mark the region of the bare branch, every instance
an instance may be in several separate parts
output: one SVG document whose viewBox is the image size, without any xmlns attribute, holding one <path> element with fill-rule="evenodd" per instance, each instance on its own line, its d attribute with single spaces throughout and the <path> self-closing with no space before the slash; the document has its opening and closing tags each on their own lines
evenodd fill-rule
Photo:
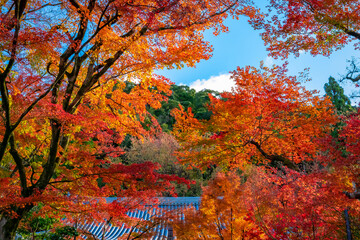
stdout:
<svg viewBox="0 0 360 240">
<path fill-rule="evenodd" d="M 360 70 L 358 66 L 357 66 L 358 64 L 354 57 L 353 59 L 348 61 L 350 64 L 349 68 L 348 66 L 347 69 L 347 74 L 344 76 L 343 76 L 341 81 L 345 80 L 349 80 L 353 82 L 358 82 L 360 79 Z"/>
</svg>

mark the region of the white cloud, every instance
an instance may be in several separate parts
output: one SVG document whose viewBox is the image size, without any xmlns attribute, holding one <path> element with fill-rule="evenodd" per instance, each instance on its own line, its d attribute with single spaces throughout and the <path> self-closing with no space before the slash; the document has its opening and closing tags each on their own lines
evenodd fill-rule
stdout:
<svg viewBox="0 0 360 240">
<path fill-rule="evenodd" d="M 272 57 L 268 56 L 267 56 L 264 61 L 264 66 L 267 67 L 272 67 L 274 63 L 274 59 Z"/>
<path fill-rule="evenodd" d="M 230 79 L 231 74 L 223 74 L 216 76 L 212 76 L 208 79 L 198 79 L 194 81 L 194 82 L 190 84 L 190 87 L 198 91 L 205 89 L 215 90 L 220 92 L 227 91 L 231 91 L 231 88 L 235 86 L 235 85 L 234 81 Z"/>
</svg>

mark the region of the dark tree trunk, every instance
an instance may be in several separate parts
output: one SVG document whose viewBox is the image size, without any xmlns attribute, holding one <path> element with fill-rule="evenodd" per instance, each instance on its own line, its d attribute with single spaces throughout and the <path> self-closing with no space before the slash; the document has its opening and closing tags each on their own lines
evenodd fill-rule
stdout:
<svg viewBox="0 0 360 240">
<path fill-rule="evenodd" d="M 16 233 L 16 229 L 17 231 L 20 222 L 27 213 L 31 210 L 33 206 L 32 205 L 28 205 L 23 208 L 19 208 L 15 211 L 18 217 L 12 218 L 7 214 L 3 214 L 0 220 L 0 239 L 3 240 L 11 240 L 15 239 Z"/>
<path fill-rule="evenodd" d="M 20 220 L 19 218 L 14 219 L 10 219 L 4 216 L 3 216 L 0 221 L 0 239 L 7 240 L 12 240 L 15 238 L 16 230 L 19 224 Z"/>
</svg>

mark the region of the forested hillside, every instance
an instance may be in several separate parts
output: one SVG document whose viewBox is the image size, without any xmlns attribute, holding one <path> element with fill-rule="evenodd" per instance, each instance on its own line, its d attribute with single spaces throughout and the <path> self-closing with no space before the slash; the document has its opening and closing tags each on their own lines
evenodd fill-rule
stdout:
<svg viewBox="0 0 360 240">
<path fill-rule="evenodd" d="M 187 86 L 183 85 L 179 86 L 173 84 L 170 88 L 172 92 L 167 101 L 162 102 L 161 108 L 157 109 L 151 109 L 149 110 L 152 115 L 155 116 L 158 122 L 161 126 L 163 131 L 171 131 L 175 122 L 175 118 L 172 116 L 171 111 L 175 108 L 179 108 L 179 104 L 186 110 L 190 108 L 193 113 L 194 113 L 194 117 L 200 120 L 202 119 L 209 120 L 211 115 L 211 111 L 206 107 L 210 102 L 209 94 L 215 96 L 219 96 L 219 93 L 215 91 L 204 89 L 206 90 L 197 91 Z"/>
</svg>

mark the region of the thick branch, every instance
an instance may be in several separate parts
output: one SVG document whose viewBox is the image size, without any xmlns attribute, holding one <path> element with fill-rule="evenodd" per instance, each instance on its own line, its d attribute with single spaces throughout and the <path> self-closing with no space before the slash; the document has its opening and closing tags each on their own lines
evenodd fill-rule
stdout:
<svg viewBox="0 0 360 240">
<path fill-rule="evenodd" d="M 9 151 L 13 158 L 15 162 L 19 173 L 21 186 L 22 191 L 21 192 L 23 197 L 28 197 L 30 194 L 27 184 L 27 179 L 24 166 L 23 164 L 23 160 L 22 158 L 16 149 L 14 136 L 12 135 L 11 134 L 10 141 L 10 151 Z"/>
<path fill-rule="evenodd" d="M 75 38 L 73 41 L 75 42 L 75 47 L 71 44 L 60 57 L 59 70 L 58 76 L 62 76 L 59 82 L 54 86 L 52 93 L 52 103 L 57 103 L 58 90 L 63 78 L 64 74 L 66 71 L 68 65 L 66 64 L 71 56 L 71 55 L 75 54 L 77 49 L 76 45 L 79 45 L 85 36 L 88 24 L 88 18 L 85 13 L 83 7 L 79 5 L 77 1 L 73 0 L 70 0 L 70 2 L 77 10 L 80 15 L 81 15 L 79 23 L 79 29 Z M 90 14 L 94 8 L 95 4 L 95 0 L 90 0 L 87 10 Z M 79 50 L 77 50 L 78 53 L 80 49 Z"/>
<path fill-rule="evenodd" d="M 329 16 L 322 13 L 318 12 L 315 10 L 313 10 L 314 14 L 318 14 L 317 15 L 317 16 L 315 15 L 315 20 L 319 21 L 321 23 L 326 24 L 324 25 L 328 24 L 342 31 L 347 34 L 360 40 L 360 34 L 348 28 L 341 22 L 338 21 L 340 20 L 335 20 L 330 17 Z"/>
<path fill-rule="evenodd" d="M 104 64 L 99 65 L 95 68 L 93 64 L 88 65 L 88 72 L 83 84 L 79 90 L 76 96 L 72 102 L 68 107 L 67 109 L 69 113 L 73 113 L 81 102 L 82 99 L 85 95 L 93 86 L 108 70 L 123 54 L 125 52 L 126 48 L 117 51 L 114 55 L 114 56 L 106 60 L 105 60 Z M 146 25 L 139 30 L 139 35 L 132 41 L 135 41 L 145 34 L 148 29 Z M 100 70 L 98 71 L 94 74 L 95 70 Z"/>
<path fill-rule="evenodd" d="M 77 57 L 75 57 L 75 60 L 72 72 L 69 74 L 68 75 L 68 84 L 65 91 L 65 96 L 63 102 L 63 109 L 66 110 L 68 106 L 74 89 L 78 75 L 79 74 L 82 63 L 81 58 Z"/>
<path fill-rule="evenodd" d="M 283 156 L 279 155 L 270 155 L 268 154 L 264 151 L 259 143 L 253 140 L 250 140 L 249 143 L 254 145 L 263 156 L 267 159 L 271 161 L 270 164 L 270 166 L 278 168 L 282 166 L 283 165 L 293 170 L 298 170 L 298 169 L 297 165 L 287 158 Z"/>
<path fill-rule="evenodd" d="M 350 193 L 348 192 L 344 192 L 345 195 L 350 199 L 359 199 L 360 201 L 360 192 L 354 192 Z"/>
<path fill-rule="evenodd" d="M 344 79 L 351 80 L 353 82 L 358 82 L 360 79 L 360 74 L 355 77 L 352 77 L 353 74 L 348 73 L 344 78 Z"/>
<path fill-rule="evenodd" d="M 59 123 L 55 120 L 50 120 L 52 132 L 52 137 L 50 146 L 49 151 L 48 159 L 46 163 L 43 167 L 44 170 L 40 176 L 39 180 L 35 183 L 34 187 L 35 187 L 41 190 L 44 190 L 48 184 L 59 162 L 59 158 L 57 155 L 58 151 L 61 132 L 61 124 Z"/>
<path fill-rule="evenodd" d="M 0 92 L 1 96 L 2 108 L 5 113 L 5 131 L 3 139 L 0 146 L 0 163 L 4 156 L 8 143 L 8 141 L 13 130 L 11 125 L 10 110 L 10 105 L 8 91 L 6 84 L 6 80 L 15 62 L 16 54 L 18 43 L 18 39 L 20 28 L 20 20 L 23 14 L 27 1 L 28 0 L 22 0 L 19 2 L 15 0 L 15 17 L 16 21 L 15 30 L 12 42 L 11 52 L 10 59 L 7 66 L 4 71 L 0 75 Z"/>
<path fill-rule="evenodd" d="M 356 32 L 351 30 L 345 29 L 344 32 L 351 36 L 352 36 L 358 39 L 359 41 L 360 39 L 360 34 Z"/>
<path fill-rule="evenodd" d="M 88 18 L 85 14 L 80 8 L 81 7 L 75 7 L 79 9 L 77 10 L 80 11 L 81 16 L 80 23 L 80 27 L 77 36 L 74 40 L 76 41 L 80 41 L 84 38 L 87 28 L 88 22 Z M 93 10 L 95 6 L 95 0 L 90 0 L 87 9 L 89 15 Z M 71 3 L 76 1 L 74 0 L 70 0 Z"/>
<path fill-rule="evenodd" d="M 15 9 L 15 13 L 18 20 L 20 20 L 23 15 L 25 9 L 27 4 L 27 0 L 20 0 L 18 4 L 18 1 L 16 0 L 15 1 L 18 6 Z"/>
<path fill-rule="evenodd" d="M 76 56 L 74 65 L 73 69 L 71 73 L 67 74 L 68 80 L 68 84 L 65 91 L 65 96 L 63 102 L 63 108 L 66 112 L 70 112 L 69 104 L 73 93 L 74 87 L 75 87 L 77 78 L 81 68 L 81 66 L 85 60 L 89 57 L 92 52 L 95 51 L 100 48 L 102 44 L 100 43 L 102 42 L 98 41 L 85 53 L 80 57 Z M 90 63 L 89 68 L 93 67 Z M 89 74 L 89 69 L 88 72 Z"/>
<path fill-rule="evenodd" d="M 355 59 L 354 58 L 350 61 L 350 65 L 351 66 L 347 67 L 347 74 L 343 77 L 341 81 L 346 79 L 347 80 L 351 80 L 353 82 L 358 82 L 360 79 L 360 71 L 358 67 L 357 68 L 357 63 Z"/>
</svg>

